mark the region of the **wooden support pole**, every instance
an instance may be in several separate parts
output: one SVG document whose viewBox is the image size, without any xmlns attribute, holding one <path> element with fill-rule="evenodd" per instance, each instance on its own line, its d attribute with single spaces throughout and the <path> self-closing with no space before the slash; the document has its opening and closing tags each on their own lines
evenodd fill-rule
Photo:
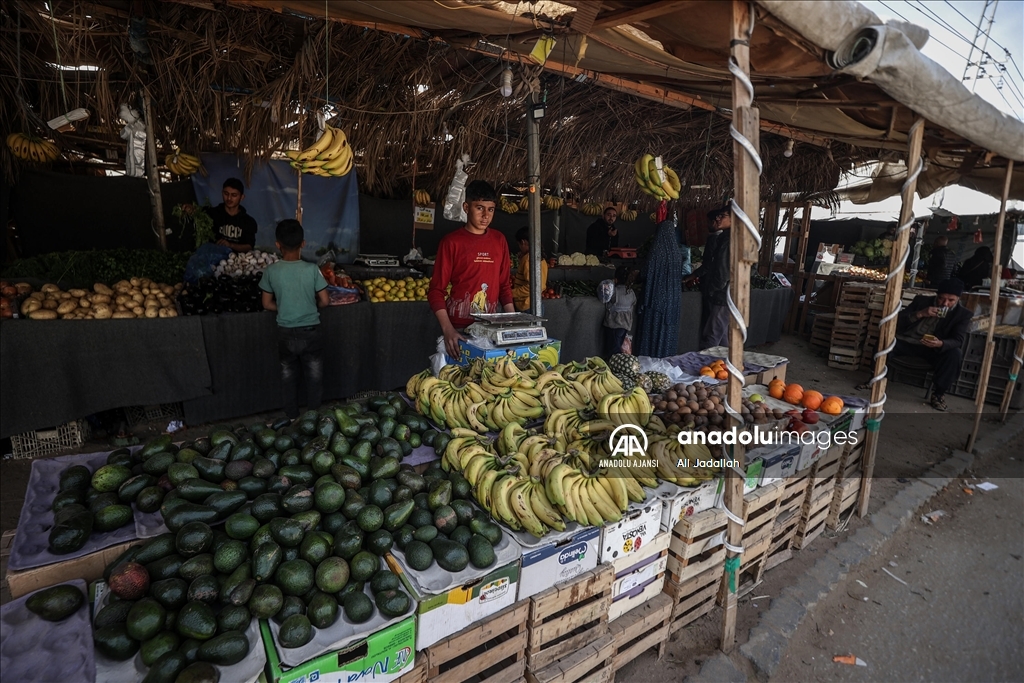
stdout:
<svg viewBox="0 0 1024 683">
<path fill-rule="evenodd" d="M 979 377 L 975 402 L 975 416 L 972 430 L 969 436 L 966 449 L 968 453 L 972 452 L 979 430 L 986 397 L 994 348 L 994 330 L 997 320 L 1002 267 L 1001 262 L 1001 250 L 1007 203 L 1011 184 L 1014 161 L 1009 159 L 1006 171 L 998 219 L 996 229 L 991 276 L 989 321 L 986 336 L 986 340 L 982 365 Z"/>
<path fill-rule="evenodd" d="M 541 238 L 541 195 L 540 172 L 540 142 L 539 123 L 534 116 L 533 106 L 537 101 L 536 94 L 531 94 L 527 101 L 527 179 L 529 184 L 528 212 L 530 240 L 530 294 L 531 310 L 534 315 L 543 315 L 541 272 L 542 247 Z"/>
<path fill-rule="evenodd" d="M 883 411 L 882 401 L 884 396 L 887 380 L 883 378 L 871 385 L 871 397 L 866 419 L 866 435 L 862 467 L 862 482 L 859 498 L 858 514 L 862 517 L 866 516 L 868 509 L 871 483 L 879 435 L 879 421 Z M 913 220 L 913 207 L 916 184 L 915 170 L 921 162 L 922 144 L 925 124 L 923 119 L 918 118 L 911 130 L 907 160 L 908 178 L 902 189 L 902 204 L 899 221 L 901 227 Z M 883 319 L 899 309 L 903 286 L 903 271 L 887 280 L 883 308 Z M 896 270 L 908 255 L 910 228 L 898 231 L 891 253 L 889 267 L 890 273 Z M 894 342 L 898 318 L 893 317 L 881 324 L 877 349 L 886 349 Z M 873 377 L 882 376 L 886 369 L 886 354 L 875 359 Z"/>
<path fill-rule="evenodd" d="M 151 202 L 153 230 L 157 237 L 159 247 L 166 252 L 167 247 L 160 179 L 157 168 L 158 164 L 151 100 L 148 90 L 143 90 L 143 104 L 146 132 L 146 172 Z"/>
<path fill-rule="evenodd" d="M 730 295 L 743 321 L 742 328 L 736 319 L 730 318 L 728 342 L 730 364 L 742 373 L 744 350 L 745 328 L 749 321 L 750 272 L 758 257 L 757 239 L 750 234 L 734 209 L 731 222 L 730 255 Z M 734 142 L 734 200 L 754 224 L 755 231 L 759 214 L 759 168 L 740 142 Z M 754 150 L 759 150 L 759 111 L 752 106 L 752 94 L 735 74 L 732 86 L 733 125 L 751 144 Z M 751 5 L 744 1 L 734 0 L 732 4 L 731 58 L 743 73 L 749 75 L 749 41 L 753 18 Z M 735 645 L 739 554 L 729 549 L 726 560 L 724 617 L 721 649 L 728 653 Z M 736 467 L 727 467 L 725 474 L 724 505 L 736 518 L 742 514 L 743 494 L 743 477 Z M 741 412 L 743 379 L 729 372 L 727 402 L 736 416 Z M 727 534 L 729 545 L 739 547 L 743 544 L 743 526 L 730 518 Z M 738 443 L 732 447 L 732 457 L 742 468 L 745 464 L 744 446 Z M 735 429 L 743 429 L 743 422 L 731 416 L 728 424 Z"/>
<path fill-rule="evenodd" d="M 1023 327 L 1014 352 L 1014 359 L 1012 363 L 1006 387 L 1005 387 L 1000 409 L 1001 415 L 1001 421 L 1005 422 L 1007 418 L 1009 408 L 1016 385 L 1017 378 L 1022 366 L 1022 358 L 1024 358 L 1024 329 Z"/>
</svg>

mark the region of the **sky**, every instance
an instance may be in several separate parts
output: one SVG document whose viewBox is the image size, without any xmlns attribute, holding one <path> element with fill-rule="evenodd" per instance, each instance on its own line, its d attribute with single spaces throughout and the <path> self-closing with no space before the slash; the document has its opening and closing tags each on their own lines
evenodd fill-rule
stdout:
<svg viewBox="0 0 1024 683">
<path fill-rule="evenodd" d="M 959 79 L 963 77 L 981 14 L 987 2 L 977 0 L 861 0 L 862 4 L 877 14 L 883 21 L 891 19 L 908 21 L 929 30 L 930 38 L 922 50 L 923 54 L 938 63 Z M 1005 62 L 1005 71 L 992 61 L 983 66 L 991 78 L 972 79 L 965 82 L 968 88 L 974 87 L 976 93 L 1001 110 L 1020 119 L 1024 119 L 1024 25 L 1024 0 L 998 0 L 987 50 L 995 62 Z M 932 207 L 938 206 L 957 214 L 997 213 L 999 209 L 999 199 L 954 185 L 924 199 L 916 198 L 914 212 L 916 216 L 928 216 Z M 874 204 L 860 205 L 844 202 L 835 218 L 858 217 L 885 220 L 893 220 L 901 209 L 899 196 Z M 814 218 L 828 218 L 833 214 L 827 209 L 815 209 Z M 1023 208 L 1020 202 L 1011 202 L 1010 208 Z M 1012 60 L 1007 57 L 1004 48 L 1009 50 Z M 996 88 L 1002 76 L 1002 89 Z"/>
</svg>

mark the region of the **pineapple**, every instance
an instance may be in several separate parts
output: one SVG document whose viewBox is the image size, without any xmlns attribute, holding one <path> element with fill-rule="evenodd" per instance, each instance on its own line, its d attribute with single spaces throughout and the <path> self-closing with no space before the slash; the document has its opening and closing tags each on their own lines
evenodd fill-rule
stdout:
<svg viewBox="0 0 1024 683">
<path fill-rule="evenodd" d="M 636 385 L 643 389 L 646 393 L 651 394 L 653 391 L 653 382 L 648 373 L 643 373 L 638 375 L 636 381 Z"/>
<path fill-rule="evenodd" d="M 648 393 L 662 393 L 668 390 L 672 385 L 671 381 L 667 375 L 663 373 L 654 371 L 651 371 L 643 374 L 651 380 L 653 390 Z"/>
</svg>

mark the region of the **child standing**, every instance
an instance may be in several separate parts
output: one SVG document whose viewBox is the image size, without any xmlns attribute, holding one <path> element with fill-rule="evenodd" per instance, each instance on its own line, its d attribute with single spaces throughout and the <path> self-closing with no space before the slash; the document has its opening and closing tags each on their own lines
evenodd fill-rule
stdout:
<svg viewBox="0 0 1024 683">
<path fill-rule="evenodd" d="M 485 181 L 478 180 L 467 184 L 463 208 L 467 215 L 467 221 L 465 226 L 446 235 L 439 244 L 428 295 L 428 301 L 440 324 L 448 355 L 457 359 L 460 355 L 459 341 L 465 338 L 458 332 L 472 323 L 472 313 L 514 312 L 510 276 L 510 257 L 508 243 L 502 232 L 488 228 L 494 216 L 498 193 Z"/>
<path fill-rule="evenodd" d="M 530 274 L 531 269 L 530 254 L 529 227 L 525 226 L 519 229 L 516 234 L 516 238 L 519 248 L 519 261 L 517 270 L 513 280 L 512 291 L 513 300 L 517 311 L 529 311 L 531 307 Z M 540 288 L 542 292 L 547 286 L 548 264 L 542 257 L 540 261 L 541 271 Z"/>
<path fill-rule="evenodd" d="M 636 269 L 631 269 L 621 266 L 616 269 L 613 288 L 609 287 L 603 289 L 611 293 L 602 296 L 606 309 L 604 321 L 604 342 L 605 358 L 620 353 L 626 336 L 632 328 L 633 324 L 634 310 L 637 302 L 636 295 L 631 288 L 637 273 Z"/>
<path fill-rule="evenodd" d="M 301 367 L 307 391 L 307 408 L 319 409 L 322 397 L 323 363 L 322 359 L 323 341 L 318 308 L 329 305 L 327 284 L 317 265 L 301 260 L 301 249 L 305 245 L 303 228 L 297 220 L 285 219 L 278 224 L 276 230 L 276 245 L 283 257 L 264 271 L 260 284 L 264 309 L 277 312 L 278 348 L 281 365 L 284 409 L 286 416 L 294 420 L 299 414 L 297 391 L 298 377 Z"/>
</svg>

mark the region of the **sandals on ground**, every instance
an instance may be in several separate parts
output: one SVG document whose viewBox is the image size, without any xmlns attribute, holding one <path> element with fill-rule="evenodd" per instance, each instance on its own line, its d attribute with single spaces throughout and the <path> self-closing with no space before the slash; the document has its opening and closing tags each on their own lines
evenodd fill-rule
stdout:
<svg viewBox="0 0 1024 683">
<path fill-rule="evenodd" d="M 937 411 L 944 412 L 948 410 L 948 407 L 944 400 L 943 396 L 937 396 L 933 395 L 930 400 L 930 406 Z"/>
</svg>

